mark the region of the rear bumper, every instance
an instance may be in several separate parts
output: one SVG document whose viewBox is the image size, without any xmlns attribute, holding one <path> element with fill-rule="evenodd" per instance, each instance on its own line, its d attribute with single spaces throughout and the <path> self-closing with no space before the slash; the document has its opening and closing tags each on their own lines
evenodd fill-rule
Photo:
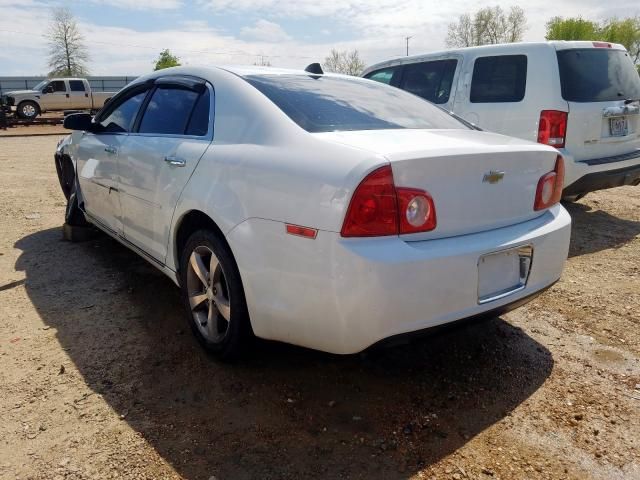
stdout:
<svg viewBox="0 0 640 480">
<path fill-rule="evenodd" d="M 358 352 L 386 338 L 418 331 L 482 314 L 496 314 L 518 306 L 559 279 L 568 253 L 571 218 L 563 207 L 556 205 L 539 217 L 519 224 L 484 232 L 454 237 L 414 242 L 407 242 L 398 237 L 362 239 L 343 239 L 339 233 L 320 231 L 315 241 L 284 234 L 283 223 L 258 219 L 250 219 L 232 230 L 227 237 L 241 273 L 253 329 L 259 337 L 291 343 L 333 353 L 346 354 Z M 523 246 L 533 247 L 533 260 L 525 288 L 501 298 L 480 304 L 478 298 L 478 264 L 480 257 L 489 253 Z"/>
<path fill-rule="evenodd" d="M 640 164 L 633 166 L 611 170 L 607 170 L 586 174 L 570 185 L 564 188 L 563 193 L 564 196 L 570 196 L 583 194 L 594 191 L 628 185 L 636 185 L 640 184 Z"/>
</svg>

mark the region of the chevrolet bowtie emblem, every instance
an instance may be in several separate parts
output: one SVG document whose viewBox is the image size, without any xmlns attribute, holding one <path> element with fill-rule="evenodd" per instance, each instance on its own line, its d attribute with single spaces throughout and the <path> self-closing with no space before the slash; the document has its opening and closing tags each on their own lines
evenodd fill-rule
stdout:
<svg viewBox="0 0 640 480">
<path fill-rule="evenodd" d="M 483 179 L 483 183 L 485 183 L 494 184 L 499 182 L 504 178 L 505 172 L 501 171 L 494 171 L 492 170 L 491 172 L 485 173 Z"/>
</svg>

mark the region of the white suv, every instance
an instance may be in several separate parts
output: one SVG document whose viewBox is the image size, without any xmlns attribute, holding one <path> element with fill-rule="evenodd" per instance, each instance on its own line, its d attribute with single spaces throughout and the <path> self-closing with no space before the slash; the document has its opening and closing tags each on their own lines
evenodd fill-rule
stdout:
<svg viewBox="0 0 640 480">
<path fill-rule="evenodd" d="M 437 104 L 484 129 L 554 146 L 561 151 L 566 163 L 564 198 L 574 200 L 591 191 L 624 185 L 640 184 L 640 78 L 627 51 L 620 45 L 603 42 L 571 41 L 554 41 L 539 43 L 521 43 L 465 48 L 395 59 L 374 65 L 365 70 L 364 77 L 404 89 Z"/>
</svg>

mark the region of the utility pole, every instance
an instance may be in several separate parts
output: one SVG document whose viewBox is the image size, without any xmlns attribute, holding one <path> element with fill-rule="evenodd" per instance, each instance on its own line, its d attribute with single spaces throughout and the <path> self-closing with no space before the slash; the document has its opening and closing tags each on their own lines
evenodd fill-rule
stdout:
<svg viewBox="0 0 640 480">
<path fill-rule="evenodd" d="M 412 36 L 407 36 L 406 38 L 405 36 L 406 46 L 406 56 L 409 56 L 409 40 L 414 37 Z"/>
</svg>

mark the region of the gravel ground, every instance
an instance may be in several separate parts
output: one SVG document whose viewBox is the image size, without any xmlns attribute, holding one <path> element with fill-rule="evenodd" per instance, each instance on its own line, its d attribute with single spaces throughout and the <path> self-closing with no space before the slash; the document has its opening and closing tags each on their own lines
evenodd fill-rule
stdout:
<svg viewBox="0 0 640 480">
<path fill-rule="evenodd" d="M 640 188 L 627 187 L 593 194 L 568 207 L 574 220 L 570 257 L 562 280 L 537 300 L 501 318 L 461 326 L 403 346 L 356 356 L 337 357 L 279 344 L 259 343 L 249 359 L 235 366 L 221 365 L 204 354 L 186 327 L 175 285 L 132 253 L 105 236 L 79 245 L 62 241 L 60 228 L 65 204 L 55 176 L 52 154 L 58 137 L 0 138 L 0 479 L 170 478 L 201 479 L 379 478 L 392 479 L 640 479 Z"/>
</svg>

